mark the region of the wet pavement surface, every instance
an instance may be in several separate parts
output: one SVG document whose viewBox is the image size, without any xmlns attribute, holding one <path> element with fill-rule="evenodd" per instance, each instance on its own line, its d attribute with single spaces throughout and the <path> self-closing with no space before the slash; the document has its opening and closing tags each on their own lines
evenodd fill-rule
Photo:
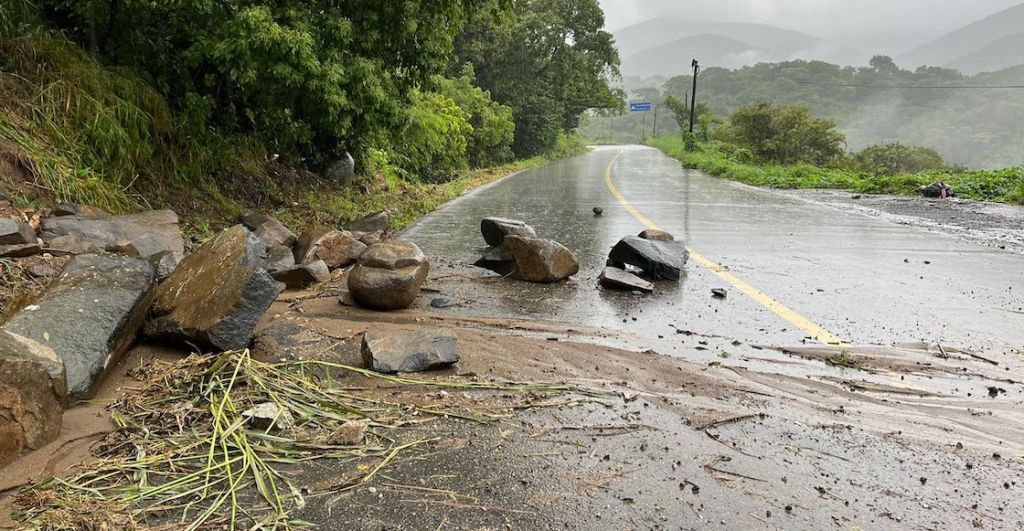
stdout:
<svg viewBox="0 0 1024 531">
<path fill-rule="evenodd" d="M 573 322 L 635 336 L 637 346 L 658 346 L 658 336 L 670 336 L 679 330 L 761 344 L 796 345 L 813 342 L 809 335 L 692 261 L 682 283 L 658 283 L 654 296 L 602 291 L 595 282 L 610 249 L 622 236 L 635 235 L 646 227 L 610 194 L 604 178 L 610 164 L 613 183 L 635 209 L 709 259 L 826 330 L 852 344 L 892 345 L 912 341 L 923 341 L 1001 356 L 1017 356 L 1024 346 L 1024 256 L 915 227 L 713 177 L 681 168 L 678 162 L 653 149 L 630 146 L 598 148 L 587 155 L 541 167 L 507 179 L 456 200 L 405 231 L 402 237 L 415 241 L 434 260 L 431 286 L 462 303 L 456 311 L 478 315 L 503 315 Z M 575 280 L 558 286 L 541 286 L 518 282 L 485 282 L 490 273 L 469 267 L 484 247 L 477 225 L 486 216 L 512 217 L 533 224 L 540 236 L 555 239 L 577 253 L 582 270 Z M 730 290 L 727 300 L 712 299 L 713 287 Z M 593 216 L 593 207 L 604 207 L 604 216 Z M 670 353 L 671 347 L 660 345 L 659 352 Z"/>
</svg>

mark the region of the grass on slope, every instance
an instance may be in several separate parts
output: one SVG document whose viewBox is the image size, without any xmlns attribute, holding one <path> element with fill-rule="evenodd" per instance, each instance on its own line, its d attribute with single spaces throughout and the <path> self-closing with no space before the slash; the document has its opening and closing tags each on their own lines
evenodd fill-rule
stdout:
<svg viewBox="0 0 1024 531">
<path fill-rule="evenodd" d="M 914 195 L 919 193 L 920 187 L 939 181 L 947 182 L 962 198 L 1008 203 L 1024 204 L 1024 167 L 963 172 L 935 171 L 889 176 L 866 174 L 845 169 L 823 168 L 807 164 L 786 165 L 770 164 L 756 164 L 738 161 L 728 153 L 728 147 L 716 142 L 699 143 L 693 150 L 687 150 L 682 137 L 661 137 L 648 140 L 648 144 L 681 161 L 686 167 L 756 186 L 790 189 L 824 188 L 829 189 L 847 189 L 862 193 Z"/>
</svg>

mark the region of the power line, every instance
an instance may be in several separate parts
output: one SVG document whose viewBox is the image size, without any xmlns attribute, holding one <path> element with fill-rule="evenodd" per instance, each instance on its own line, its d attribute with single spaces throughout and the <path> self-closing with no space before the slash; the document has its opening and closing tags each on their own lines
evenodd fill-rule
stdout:
<svg viewBox="0 0 1024 531">
<path fill-rule="evenodd" d="M 780 76 L 774 78 L 754 75 L 754 77 L 768 81 L 787 81 L 802 85 L 830 87 L 851 88 L 869 88 L 892 89 L 957 90 L 987 90 L 1010 89 L 1024 89 L 1024 85 L 906 85 L 834 83 L 805 81 L 787 78 Z"/>
</svg>

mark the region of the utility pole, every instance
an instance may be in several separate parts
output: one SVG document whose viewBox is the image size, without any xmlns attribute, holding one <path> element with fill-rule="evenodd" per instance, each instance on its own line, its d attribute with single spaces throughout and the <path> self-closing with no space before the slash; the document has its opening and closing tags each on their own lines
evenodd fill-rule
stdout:
<svg viewBox="0 0 1024 531">
<path fill-rule="evenodd" d="M 642 117 L 641 139 L 641 143 L 645 142 L 646 128 L 646 112 L 644 112 Z"/>
<path fill-rule="evenodd" d="M 695 116 L 696 94 L 697 90 L 697 78 L 700 68 L 698 61 L 694 59 L 692 60 L 693 76 L 693 86 L 691 96 L 690 116 L 689 127 L 689 132 L 693 133 L 694 130 Z"/>
<path fill-rule="evenodd" d="M 658 108 L 659 104 L 656 103 L 654 107 L 654 121 L 652 135 L 653 138 L 657 138 L 657 134 L 658 112 Z"/>
</svg>

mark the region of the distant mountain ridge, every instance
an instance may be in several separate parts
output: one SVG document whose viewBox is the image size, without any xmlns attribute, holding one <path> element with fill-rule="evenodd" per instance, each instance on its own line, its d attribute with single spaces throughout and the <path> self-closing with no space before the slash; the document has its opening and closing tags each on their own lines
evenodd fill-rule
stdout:
<svg viewBox="0 0 1024 531">
<path fill-rule="evenodd" d="M 824 41 L 808 34 L 763 24 L 707 22 L 673 18 L 658 18 L 630 26 L 615 32 L 616 43 L 623 59 L 623 72 L 627 75 L 678 75 L 688 70 L 691 59 L 697 57 L 708 65 L 735 67 L 759 61 L 774 60 L 784 60 L 821 45 Z"/>
<path fill-rule="evenodd" d="M 965 73 L 974 73 L 989 70 L 995 70 L 1024 63 L 1024 47 L 1020 47 L 1021 37 L 1014 37 L 1024 32 L 1024 3 L 999 12 L 967 25 L 933 41 L 922 45 L 896 59 L 905 68 L 914 69 L 922 65 L 958 67 Z"/>
</svg>

